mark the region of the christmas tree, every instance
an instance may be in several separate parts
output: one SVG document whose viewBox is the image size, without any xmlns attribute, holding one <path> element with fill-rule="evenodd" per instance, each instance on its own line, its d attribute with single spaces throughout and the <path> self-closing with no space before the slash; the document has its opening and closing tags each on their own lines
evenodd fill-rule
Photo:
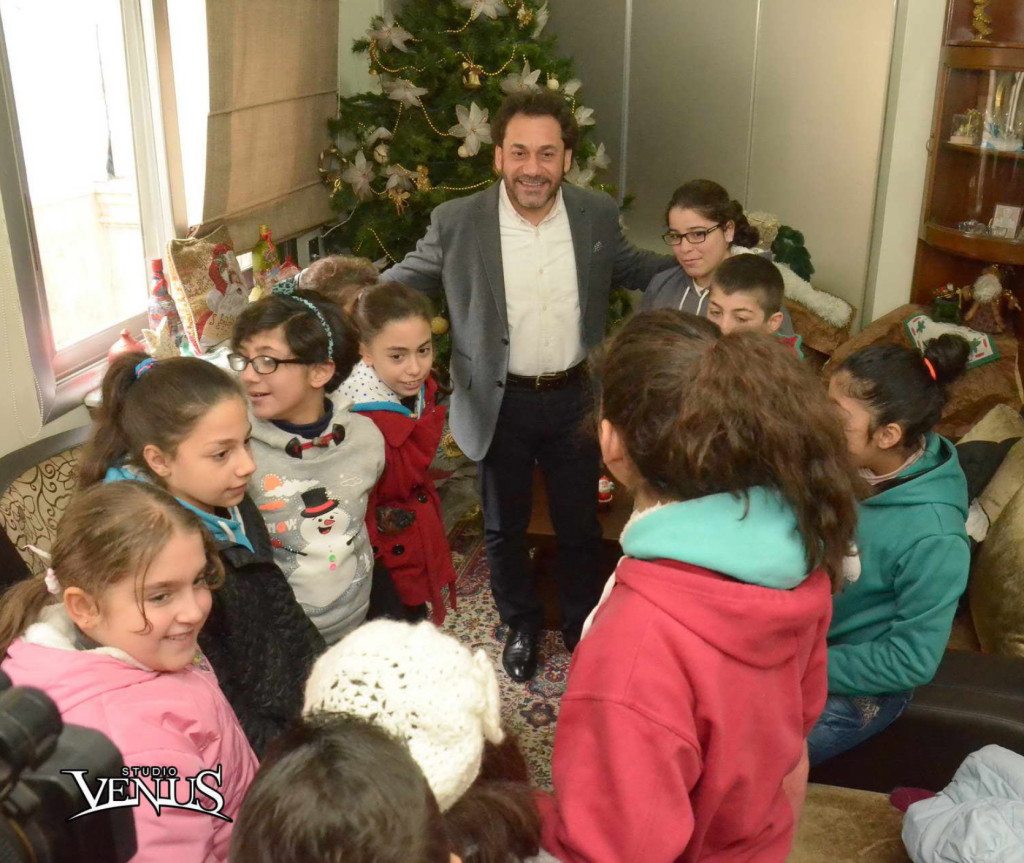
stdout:
<svg viewBox="0 0 1024 863">
<path fill-rule="evenodd" d="M 425 232 L 432 209 L 443 201 L 484 188 L 495 180 L 489 122 L 505 95 L 523 89 L 548 88 L 565 94 L 582 130 L 568 181 L 593 186 L 596 172 L 608 166 L 603 145 L 595 146 L 588 134 L 594 125 L 593 110 L 577 102 L 582 83 L 573 77 L 572 61 L 557 55 L 555 38 L 544 33 L 548 15 L 547 4 L 524 0 L 408 0 L 399 15 L 374 16 L 366 38 L 354 42 L 354 51 L 367 54 L 371 73 L 380 82 L 379 91 L 361 93 L 340 99 L 338 118 L 329 125 L 336 144 L 322 154 L 321 173 L 332 188 L 332 203 L 344 222 L 332 235 L 333 245 L 376 260 L 381 268 L 402 258 Z"/>
</svg>

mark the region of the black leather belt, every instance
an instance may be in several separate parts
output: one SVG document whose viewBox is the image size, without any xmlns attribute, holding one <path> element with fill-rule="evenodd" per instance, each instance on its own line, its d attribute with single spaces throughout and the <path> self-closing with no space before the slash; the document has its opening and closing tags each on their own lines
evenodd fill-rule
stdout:
<svg viewBox="0 0 1024 863">
<path fill-rule="evenodd" d="M 585 360 L 576 365 L 564 371 L 547 373 L 536 376 L 523 376 L 510 373 L 506 377 L 507 384 L 511 387 L 539 390 L 559 389 L 587 376 L 587 364 Z"/>
</svg>

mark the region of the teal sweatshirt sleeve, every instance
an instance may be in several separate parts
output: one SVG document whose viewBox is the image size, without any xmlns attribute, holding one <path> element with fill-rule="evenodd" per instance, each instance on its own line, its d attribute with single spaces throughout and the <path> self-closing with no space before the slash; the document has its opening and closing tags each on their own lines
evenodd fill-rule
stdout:
<svg viewBox="0 0 1024 863">
<path fill-rule="evenodd" d="M 957 603 L 966 586 L 970 560 L 969 547 L 964 537 L 953 535 L 937 535 L 923 538 L 906 551 L 898 563 L 894 579 L 896 598 L 895 616 L 888 631 L 878 638 L 863 643 L 834 645 L 828 648 L 828 678 L 830 695 L 875 695 L 905 691 L 929 682 L 935 674 L 948 640 Z"/>
</svg>

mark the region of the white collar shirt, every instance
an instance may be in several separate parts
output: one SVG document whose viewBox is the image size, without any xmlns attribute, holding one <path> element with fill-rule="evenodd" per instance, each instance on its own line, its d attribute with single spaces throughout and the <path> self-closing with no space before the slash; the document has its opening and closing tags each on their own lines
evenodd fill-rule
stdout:
<svg viewBox="0 0 1024 863">
<path fill-rule="evenodd" d="M 510 344 L 509 372 L 516 375 L 533 376 L 565 370 L 583 361 L 584 353 L 581 331 L 581 310 L 574 249 L 569 221 L 560 188 L 549 214 L 536 226 L 521 216 L 514 208 L 502 180 L 499 199 L 499 225 Z"/>
</svg>

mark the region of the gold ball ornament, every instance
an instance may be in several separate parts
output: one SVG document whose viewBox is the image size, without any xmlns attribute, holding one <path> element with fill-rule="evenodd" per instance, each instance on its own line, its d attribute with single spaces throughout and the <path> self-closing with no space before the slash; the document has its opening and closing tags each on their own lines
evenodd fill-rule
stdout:
<svg viewBox="0 0 1024 863">
<path fill-rule="evenodd" d="M 383 143 L 379 143 L 373 150 L 373 157 L 376 162 L 383 165 L 388 161 L 389 155 L 389 148 L 387 144 Z"/>
<path fill-rule="evenodd" d="M 457 152 L 460 158 L 470 158 L 471 154 L 465 144 L 461 144 L 458 149 Z"/>
<path fill-rule="evenodd" d="M 549 90 L 556 91 L 560 89 L 560 83 L 558 79 L 552 76 L 548 76 L 546 83 Z"/>
<path fill-rule="evenodd" d="M 439 336 L 446 334 L 450 328 L 450 323 L 446 318 L 438 314 L 437 316 L 433 317 L 430 324 L 432 335 Z"/>
</svg>

